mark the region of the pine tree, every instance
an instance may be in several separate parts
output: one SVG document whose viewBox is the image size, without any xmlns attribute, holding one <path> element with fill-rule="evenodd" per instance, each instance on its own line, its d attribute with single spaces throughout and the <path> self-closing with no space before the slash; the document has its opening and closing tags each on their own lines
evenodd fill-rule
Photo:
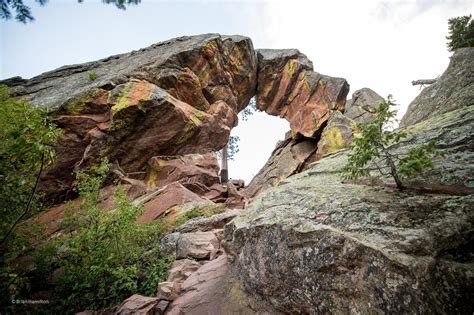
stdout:
<svg viewBox="0 0 474 315">
<path fill-rule="evenodd" d="M 471 14 L 467 16 L 455 17 L 448 20 L 449 34 L 446 38 L 448 41 L 447 45 L 449 51 L 453 51 L 459 48 L 468 47 L 474 47 L 474 22 L 471 18 Z"/>
</svg>

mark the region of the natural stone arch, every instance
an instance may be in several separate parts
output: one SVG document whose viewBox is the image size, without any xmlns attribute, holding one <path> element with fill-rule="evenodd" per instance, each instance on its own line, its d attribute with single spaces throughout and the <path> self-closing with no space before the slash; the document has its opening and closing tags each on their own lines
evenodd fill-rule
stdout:
<svg viewBox="0 0 474 315">
<path fill-rule="evenodd" d="M 226 144 L 231 130 L 237 123 L 237 113 L 247 105 L 251 97 L 256 95 L 258 108 L 270 114 L 287 119 L 290 123 L 292 138 L 300 143 L 302 138 L 318 139 L 331 111 L 343 109 L 349 86 L 345 80 L 314 73 L 311 61 L 297 50 L 254 50 L 250 39 L 242 36 L 222 36 L 215 33 L 195 36 L 172 39 L 137 51 L 83 64 L 63 67 L 28 80 L 13 78 L 2 82 L 10 85 L 15 95 L 27 97 L 32 104 L 53 108 L 55 119 L 64 131 L 57 147 L 57 162 L 48 168 L 42 182 L 43 189 L 52 199 L 64 195 L 73 185 L 73 170 L 87 167 L 105 156 L 125 173 L 148 174 L 134 177 L 139 180 L 150 179 L 156 172 L 155 164 L 149 162 L 154 156 L 171 156 L 215 152 Z M 89 79 L 89 72 L 96 73 L 96 80 Z"/>
</svg>

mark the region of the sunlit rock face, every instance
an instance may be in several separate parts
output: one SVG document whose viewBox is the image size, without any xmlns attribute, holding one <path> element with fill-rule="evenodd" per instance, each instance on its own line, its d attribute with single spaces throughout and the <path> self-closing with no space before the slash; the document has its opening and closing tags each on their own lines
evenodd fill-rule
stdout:
<svg viewBox="0 0 474 315">
<path fill-rule="evenodd" d="M 293 137 L 300 135 L 307 137 L 314 137 L 322 131 L 329 117 L 330 111 L 335 110 L 343 111 L 347 94 L 349 90 L 349 85 L 344 79 L 331 77 L 314 72 L 312 63 L 305 55 L 294 49 L 277 50 L 269 49 L 257 50 L 258 60 L 257 108 L 273 115 L 282 117 L 289 121 Z"/>
</svg>

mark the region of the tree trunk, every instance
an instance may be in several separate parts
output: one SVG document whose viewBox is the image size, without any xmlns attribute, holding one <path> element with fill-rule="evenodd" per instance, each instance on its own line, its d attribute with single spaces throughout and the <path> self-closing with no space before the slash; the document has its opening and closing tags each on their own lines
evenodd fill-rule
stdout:
<svg viewBox="0 0 474 315">
<path fill-rule="evenodd" d="M 394 178 L 396 185 L 399 190 L 403 190 L 405 188 L 404 187 L 399 177 L 397 172 L 395 163 L 393 159 L 393 157 L 387 150 L 384 146 L 382 146 L 382 150 L 386 158 L 389 162 L 390 166 L 390 175 Z"/>
<path fill-rule="evenodd" d="M 224 184 L 228 182 L 228 148 L 227 143 L 221 151 L 221 172 L 220 170 L 221 183 Z"/>
</svg>

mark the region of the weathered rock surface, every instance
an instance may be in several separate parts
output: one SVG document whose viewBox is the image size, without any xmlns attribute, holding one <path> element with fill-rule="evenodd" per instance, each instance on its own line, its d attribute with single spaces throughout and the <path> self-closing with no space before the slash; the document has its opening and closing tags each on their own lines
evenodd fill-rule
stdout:
<svg viewBox="0 0 474 315">
<path fill-rule="evenodd" d="M 329 116 L 329 110 L 336 110 L 343 111 L 347 93 L 350 85 L 343 79 L 330 77 L 314 72 L 312 63 L 305 55 L 294 49 L 279 50 L 261 49 L 257 51 L 258 63 L 257 108 L 270 114 L 284 118 L 289 121 L 293 136 L 302 135 L 306 137 L 314 137 L 321 132 Z"/>
<path fill-rule="evenodd" d="M 159 299 L 155 297 L 147 297 L 136 294 L 130 297 L 124 301 L 122 305 L 116 313 L 118 315 L 130 315 L 134 314 L 151 315 L 155 315 L 155 307 L 158 303 Z"/>
<path fill-rule="evenodd" d="M 351 99 L 346 101 L 344 115 L 351 119 L 359 124 L 363 124 L 367 123 L 371 121 L 373 117 L 372 113 L 377 107 L 379 103 L 384 101 L 384 98 L 372 90 L 368 88 L 363 88 L 354 92 Z"/>
<path fill-rule="evenodd" d="M 180 182 L 183 186 L 199 195 L 203 195 L 209 192 L 209 188 L 214 185 L 219 183 L 219 177 L 218 173 L 220 168 L 215 153 L 211 152 L 206 154 L 190 154 L 179 156 L 158 156 L 152 157 L 149 161 L 149 167 L 146 179 L 147 187 L 152 188 L 161 187 L 173 182 Z"/>
<path fill-rule="evenodd" d="M 266 163 L 249 184 L 242 192 L 245 197 L 249 199 L 253 198 L 270 187 L 278 185 L 281 181 L 290 176 L 299 172 L 308 160 L 316 150 L 317 146 L 317 141 L 312 139 L 293 140 L 288 133 L 286 139 L 278 143 L 277 146 Z"/>
<path fill-rule="evenodd" d="M 232 182 L 228 181 L 226 185 L 227 189 L 227 198 L 225 204 L 227 208 L 232 209 L 242 209 L 246 207 L 247 201 L 245 197 L 239 192 Z"/>
<path fill-rule="evenodd" d="M 176 258 L 179 259 L 190 257 L 197 259 L 209 259 L 212 253 L 219 249 L 219 241 L 213 232 L 194 232 L 192 233 L 182 233 L 178 239 L 177 244 Z"/>
<path fill-rule="evenodd" d="M 322 134 L 320 139 L 317 144 L 317 149 L 315 153 L 314 159 L 309 159 L 316 161 L 321 159 L 326 155 L 346 147 L 352 142 L 354 132 L 353 127 L 354 121 L 345 115 L 338 111 L 331 111 L 329 119 L 327 125 Z"/>
<path fill-rule="evenodd" d="M 344 151 L 329 156 L 317 162 L 308 170 L 289 178 L 256 199 L 250 207 L 226 226 L 224 247 L 234 260 L 231 268 L 240 278 L 248 295 L 266 301 L 282 312 L 318 314 L 325 313 L 408 313 L 412 314 L 443 313 L 467 314 L 474 312 L 474 259 L 472 252 L 474 241 L 474 197 L 472 187 L 474 156 L 474 111 L 472 105 L 430 118 L 410 128 L 412 136 L 392 149 L 402 152 L 414 144 L 425 143 L 433 138 L 438 140 L 438 149 L 446 151 L 447 155 L 435 161 L 435 168 L 420 179 L 421 187 L 437 184 L 438 193 L 420 193 L 415 190 L 402 192 L 390 187 L 374 187 L 341 182 L 337 169 L 344 165 L 347 156 Z M 454 184 L 456 193 L 469 195 L 452 195 Z"/>
<path fill-rule="evenodd" d="M 408 126 L 437 115 L 451 111 L 455 109 L 474 105 L 474 97 L 473 93 L 474 87 L 474 47 L 464 48 L 456 50 L 452 56 L 448 67 L 435 83 L 425 88 L 410 104 L 406 113 L 402 119 L 400 125 L 403 126 Z"/>
<path fill-rule="evenodd" d="M 179 183 L 175 182 L 164 187 L 162 192 L 154 197 L 149 201 L 144 204 L 144 212 L 141 216 L 137 218 L 137 221 L 142 222 L 148 222 L 156 220 L 165 216 L 166 215 L 170 217 L 183 213 L 185 211 L 172 211 L 169 209 L 179 205 L 191 203 L 198 204 L 206 201 Z"/>
<path fill-rule="evenodd" d="M 84 64 L 63 67 L 28 80 L 16 79 L 3 82 L 10 85 L 15 95 L 26 97 L 32 104 L 52 108 L 57 123 L 64 131 L 57 146 L 58 156 L 55 165 L 49 168 L 43 178 L 42 188 L 48 195 L 55 196 L 63 194 L 70 189 L 73 179 L 72 170 L 87 166 L 105 156 L 112 162 L 117 162 L 126 173 L 146 171 L 148 159 L 155 156 L 216 152 L 226 144 L 231 129 L 237 122 L 237 113 L 247 105 L 250 98 L 255 94 L 257 59 L 250 39 L 238 36 L 221 36 L 214 33 L 169 40 L 135 52 L 113 56 L 97 61 Z M 89 72 L 94 72 L 98 77 L 94 80 L 89 79 Z"/>
<path fill-rule="evenodd" d="M 228 264 L 226 255 L 220 257 L 205 264 L 182 283 L 182 288 L 183 293 L 169 305 L 167 312 L 168 315 L 189 314 L 243 314 L 248 315 L 257 314 L 252 309 L 248 307 L 247 298 L 236 281 L 232 278 L 228 272 Z M 260 314 L 272 314 L 269 312 L 264 312 Z"/>
<path fill-rule="evenodd" d="M 200 217 L 192 219 L 180 226 L 175 229 L 176 232 L 184 233 L 200 231 L 203 232 L 210 231 L 216 229 L 221 229 L 229 222 L 241 212 L 237 210 L 229 210 L 222 213 L 214 215 L 210 217 Z"/>
</svg>

